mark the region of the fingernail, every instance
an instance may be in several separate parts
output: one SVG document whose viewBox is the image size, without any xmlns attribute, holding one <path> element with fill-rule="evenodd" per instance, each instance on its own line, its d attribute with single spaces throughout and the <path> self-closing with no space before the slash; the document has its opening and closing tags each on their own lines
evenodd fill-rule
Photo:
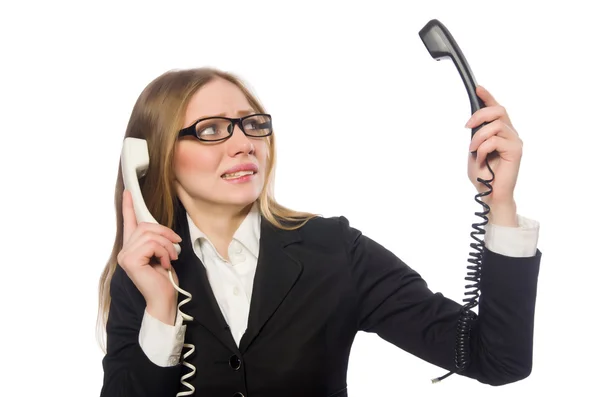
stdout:
<svg viewBox="0 0 600 397">
<path fill-rule="evenodd" d="M 181 242 L 182 240 L 182 238 L 178 235 L 177 234 L 178 242 Z"/>
<path fill-rule="evenodd" d="M 465 128 L 469 128 L 470 127 L 471 119 L 469 119 L 465 125 Z"/>
</svg>

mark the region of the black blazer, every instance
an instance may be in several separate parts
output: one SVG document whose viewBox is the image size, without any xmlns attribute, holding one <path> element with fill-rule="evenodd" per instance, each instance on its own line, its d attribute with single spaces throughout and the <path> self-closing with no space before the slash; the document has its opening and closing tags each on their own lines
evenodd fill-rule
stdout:
<svg viewBox="0 0 600 397">
<path fill-rule="evenodd" d="M 196 387 L 196 397 L 338 397 L 347 396 L 346 375 L 351 346 L 357 331 L 373 332 L 396 346 L 446 370 L 454 370 L 454 351 L 457 321 L 461 305 L 437 293 L 431 292 L 420 275 L 389 251 L 350 226 L 345 217 L 313 219 L 296 231 L 285 231 L 274 227 L 262 218 L 260 248 L 247 329 L 238 348 L 222 315 L 208 281 L 204 266 L 193 252 L 185 212 L 180 210 L 175 230 L 183 239 L 179 259 L 173 262 L 182 288 L 192 293 L 192 301 L 181 308 L 195 319 L 187 325 L 185 342 L 195 344 L 196 352 L 187 360 L 196 367 L 197 372 L 190 382 Z M 532 257 L 519 258 L 508 257 L 486 250 L 483 256 L 479 318 L 471 333 L 471 364 L 463 375 L 491 385 L 499 385 L 521 380 L 531 372 L 535 302 L 541 251 Z M 174 397 L 178 391 L 187 389 L 180 385 L 180 377 L 190 370 L 180 364 L 172 367 L 158 367 L 149 360 L 139 345 L 138 338 L 146 301 L 123 270 L 118 265 L 110 286 L 112 300 L 107 326 L 107 355 L 103 358 L 104 380 L 101 397 Z"/>
</svg>

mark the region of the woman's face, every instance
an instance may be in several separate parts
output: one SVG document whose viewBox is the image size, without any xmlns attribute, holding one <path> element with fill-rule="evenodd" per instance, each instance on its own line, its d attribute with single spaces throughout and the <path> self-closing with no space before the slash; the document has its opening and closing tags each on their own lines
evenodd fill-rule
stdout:
<svg viewBox="0 0 600 397">
<path fill-rule="evenodd" d="M 175 146 L 174 161 L 177 194 L 185 205 L 192 205 L 200 209 L 218 212 L 226 207 L 238 209 L 254 202 L 264 187 L 268 147 L 267 138 L 255 138 L 247 137 L 236 124 L 232 137 L 226 140 L 218 142 L 203 142 L 191 136 L 179 139 Z M 201 118 L 216 116 L 235 118 L 255 113 L 244 95 L 238 87 L 228 81 L 217 78 L 205 85 L 194 94 L 189 103 L 184 116 L 184 128 Z M 225 175 L 228 171 L 238 166 L 245 168 L 255 167 L 255 174 L 238 177 L 234 175 Z"/>
</svg>

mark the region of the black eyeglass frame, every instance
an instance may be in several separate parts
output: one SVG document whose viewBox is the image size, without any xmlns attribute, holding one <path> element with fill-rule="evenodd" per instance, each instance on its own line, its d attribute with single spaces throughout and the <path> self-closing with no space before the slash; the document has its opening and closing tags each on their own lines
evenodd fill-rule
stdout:
<svg viewBox="0 0 600 397">
<path fill-rule="evenodd" d="M 218 116 L 214 116 L 203 118 L 196 120 L 193 124 L 188 127 L 184 128 L 179 131 L 179 138 L 187 136 L 192 136 L 203 142 L 219 142 L 230 138 L 233 134 L 236 124 L 246 136 L 254 138 L 261 138 L 269 136 L 273 134 L 272 122 L 272 118 L 270 114 L 261 113 L 257 113 L 238 118 L 231 118 Z M 229 135 L 223 138 L 217 139 L 203 139 L 197 135 L 196 125 L 201 122 L 210 119 L 228 120 L 231 124 Z M 256 116 L 266 116 L 270 125 L 270 132 L 265 135 L 252 135 L 245 132 L 243 125 L 243 120 Z"/>
</svg>

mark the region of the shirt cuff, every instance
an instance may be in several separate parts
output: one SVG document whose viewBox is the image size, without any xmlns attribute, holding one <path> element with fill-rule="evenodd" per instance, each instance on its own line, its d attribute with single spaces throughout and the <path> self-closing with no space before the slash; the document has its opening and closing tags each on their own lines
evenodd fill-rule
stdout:
<svg viewBox="0 0 600 397">
<path fill-rule="evenodd" d="M 174 326 L 166 324 L 150 315 L 146 310 L 145 310 L 139 335 L 139 343 L 146 356 L 155 364 L 162 367 L 174 366 L 178 364 L 180 359 L 181 353 L 183 347 L 186 325 L 183 325 L 183 318 L 178 311 L 176 321 Z"/>
<path fill-rule="evenodd" d="M 536 255 L 540 223 L 537 221 L 517 214 L 518 222 L 518 227 L 502 226 L 489 223 L 483 227 L 486 232 L 484 237 L 485 245 L 489 250 L 502 255 L 512 257 L 530 257 Z"/>
</svg>

